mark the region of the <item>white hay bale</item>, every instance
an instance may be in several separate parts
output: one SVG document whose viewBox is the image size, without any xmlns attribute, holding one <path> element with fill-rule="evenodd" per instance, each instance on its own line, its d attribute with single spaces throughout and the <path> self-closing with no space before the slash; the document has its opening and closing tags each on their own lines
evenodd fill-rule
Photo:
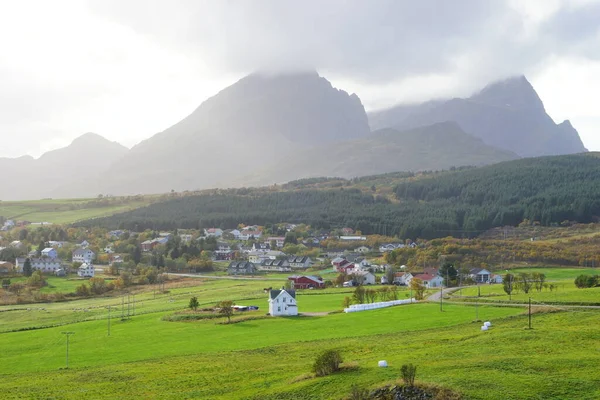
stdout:
<svg viewBox="0 0 600 400">
<path fill-rule="evenodd" d="M 481 327 L 481 331 L 487 331 L 489 329 L 488 326 L 484 325 L 482 326 Z"/>
<path fill-rule="evenodd" d="M 489 328 L 490 327 L 492 326 L 491 322 L 487 321 L 483 323 L 485 324 L 484 325 Z"/>
<path fill-rule="evenodd" d="M 388 367 L 388 364 L 386 360 L 382 360 L 378 362 L 378 366 L 381 367 Z"/>
</svg>

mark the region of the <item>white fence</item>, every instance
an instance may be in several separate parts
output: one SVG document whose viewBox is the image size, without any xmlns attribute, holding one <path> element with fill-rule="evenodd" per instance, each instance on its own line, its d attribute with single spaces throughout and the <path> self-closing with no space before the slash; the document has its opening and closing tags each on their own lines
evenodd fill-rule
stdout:
<svg viewBox="0 0 600 400">
<path fill-rule="evenodd" d="M 382 302 L 373 303 L 365 304 L 356 304 L 344 309 L 345 314 L 346 313 L 364 311 L 368 310 L 384 308 L 397 305 L 408 304 L 418 302 L 414 299 L 407 299 L 405 300 L 398 300 Z"/>
</svg>

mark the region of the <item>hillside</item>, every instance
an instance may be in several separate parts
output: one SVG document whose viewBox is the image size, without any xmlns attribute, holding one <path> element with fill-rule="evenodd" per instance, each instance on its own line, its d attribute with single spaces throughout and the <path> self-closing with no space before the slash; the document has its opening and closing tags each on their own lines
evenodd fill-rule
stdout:
<svg viewBox="0 0 600 400">
<path fill-rule="evenodd" d="M 467 134 L 455 122 L 444 122 L 429 126 L 403 131 L 392 129 L 383 129 L 363 138 L 337 143 L 326 144 L 295 153 L 285 160 L 262 170 L 253 176 L 244 179 L 245 185 L 279 183 L 302 178 L 329 176 L 348 178 L 387 173 L 397 171 L 416 171 L 449 169 L 454 166 L 480 166 L 519 158 L 516 154 L 486 145 L 479 139 Z"/>
<path fill-rule="evenodd" d="M 493 83 L 469 98 L 456 98 L 444 101 L 433 101 L 418 105 L 398 106 L 387 110 L 371 113 L 369 117 L 372 130 L 393 127 L 399 129 L 408 129 L 446 121 L 455 121 L 468 133 L 483 140 L 486 144 L 513 152 L 524 157 L 578 153 L 586 151 L 578 133 L 567 120 L 557 125 L 546 112 L 542 102 L 532 86 L 523 75 Z"/>
<path fill-rule="evenodd" d="M 367 234 L 385 233 L 406 238 L 433 238 L 451 235 L 474 236 L 492 227 L 520 224 L 523 220 L 538 221 L 544 225 L 559 224 L 566 220 L 585 223 L 595 221 L 600 215 L 600 159 L 594 154 L 523 159 L 505 162 L 490 166 L 422 176 L 419 180 L 408 177 L 395 188 L 396 199 L 361 189 L 341 186 L 335 189 L 279 189 L 275 188 L 211 191 L 201 195 L 190 195 L 106 218 L 80 223 L 84 226 L 100 226 L 109 228 L 152 229 L 193 228 L 212 226 L 234 229 L 239 223 L 263 225 L 285 221 L 310 224 L 317 228 L 331 228 L 348 226 Z"/>
<path fill-rule="evenodd" d="M 67 147 L 48 152 L 37 159 L 28 156 L 13 159 L 7 158 L 0 158 L 0 170 L 4 171 L 0 200 L 10 200 L 39 199 L 49 197 L 86 197 L 98 194 L 98 188 L 95 183 L 104 178 L 103 173 L 111 164 L 125 155 L 128 149 L 118 143 L 109 141 L 101 136 L 93 133 L 86 133 L 76 139 Z"/>
<path fill-rule="evenodd" d="M 113 179 L 104 182 L 103 191 L 107 193 L 153 193 L 177 190 L 230 186 L 234 180 L 269 163 L 286 159 L 288 155 L 318 143 L 325 143 L 358 138 L 370 134 L 366 113 L 358 97 L 337 89 L 315 72 L 275 75 L 251 74 L 204 102 L 190 115 L 179 123 L 132 148 L 127 157 L 114 164 L 108 173 Z"/>
</svg>

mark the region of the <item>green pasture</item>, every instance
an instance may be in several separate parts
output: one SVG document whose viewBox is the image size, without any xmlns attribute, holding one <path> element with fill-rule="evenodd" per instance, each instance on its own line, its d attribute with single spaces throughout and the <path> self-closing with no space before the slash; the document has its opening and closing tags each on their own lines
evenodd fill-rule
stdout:
<svg viewBox="0 0 600 400">
<path fill-rule="evenodd" d="M 546 280 L 552 281 L 555 280 L 573 280 L 578 276 L 583 274 L 590 275 L 596 275 L 600 274 L 600 268 L 562 268 L 540 267 L 534 267 L 530 268 L 523 268 L 513 269 L 509 271 L 513 274 L 524 273 L 531 273 L 535 272 L 542 273 L 546 276 Z"/>
<path fill-rule="evenodd" d="M 53 199 L 29 201 L 14 201 L 0 202 L 0 214 L 8 219 L 21 220 L 26 220 L 32 222 L 48 222 L 58 224 L 67 224 L 82 220 L 107 216 L 117 213 L 131 210 L 148 205 L 152 200 L 152 196 L 146 196 L 141 200 L 133 200 L 120 204 L 112 204 L 102 207 L 87 207 L 88 202 L 94 201 L 96 199 L 67 199 L 53 200 Z"/>
<path fill-rule="evenodd" d="M 593 311 L 534 315 L 534 330 L 526 330 L 527 319 L 512 309 L 483 307 L 484 318 L 490 318 L 494 325 L 490 331 L 480 332 L 479 323 L 471 323 L 470 307 L 451 306 L 442 314 L 435 305 L 419 304 L 353 314 L 338 314 L 325 317 L 272 318 L 218 326 L 214 322 L 182 323 L 165 322 L 150 315 L 114 324 L 110 337 L 106 337 L 106 322 L 78 323 L 71 338 L 70 369 L 64 370 L 65 339 L 58 328 L 2 335 L 1 349 L 3 356 L 0 385 L 4 398 L 123 398 L 172 399 L 184 398 L 213 399 L 340 399 L 349 394 L 352 383 L 371 388 L 395 382 L 400 375 L 400 365 L 410 362 L 417 364 L 417 380 L 450 387 L 461 392 L 466 399 L 595 399 L 600 396 L 600 379 L 596 373 L 600 354 L 595 349 L 600 338 L 599 315 Z M 316 379 L 308 374 L 313 358 L 319 349 L 338 348 L 350 370 Z M 377 361 L 387 359 L 390 368 L 377 368 Z"/>
</svg>

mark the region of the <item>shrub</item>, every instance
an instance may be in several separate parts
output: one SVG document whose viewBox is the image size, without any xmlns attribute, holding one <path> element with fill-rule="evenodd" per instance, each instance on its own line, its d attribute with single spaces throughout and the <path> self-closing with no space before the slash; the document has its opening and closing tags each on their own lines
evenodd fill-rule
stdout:
<svg viewBox="0 0 600 400">
<path fill-rule="evenodd" d="M 313 365 L 313 372 L 318 376 L 324 376 L 329 375 L 340 370 L 340 365 L 343 361 L 340 352 L 336 350 L 326 350 L 317 356 Z"/>
<path fill-rule="evenodd" d="M 579 288 L 591 288 L 599 285 L 600 284 L 600 280 L 598 276 L 596 275 L 579 275 L 575 280 L 575 285 Z"/>
<path fill-rule="evenodd" d="M 355 384 L 354 383 L 351 387 L 351 392 L 349 398 L 348 396 L 348 400 L 367 400 L 370 398 L 368 390 L 359 386 Z"/>
<path fill-rule="evenodd" d="M 402 379 L 406 385 L 410 387 L 414 386 L 415 377 L 416 375 L 416 371 L 417 367 L 412 364 L 404 364 L 401 368 Z"/>
</svg>

